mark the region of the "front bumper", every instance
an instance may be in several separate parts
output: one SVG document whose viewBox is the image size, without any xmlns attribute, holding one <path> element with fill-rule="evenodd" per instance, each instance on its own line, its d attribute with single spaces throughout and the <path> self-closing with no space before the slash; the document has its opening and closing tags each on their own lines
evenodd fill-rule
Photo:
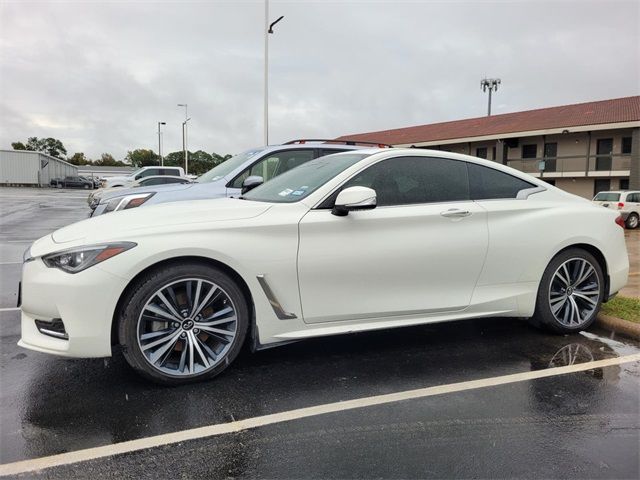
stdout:
<svg viewBox="0 0 640 480">
<path fill-rule="evenodd" d="M 111 355 L 111 329 L 114 310 L 120 294 L 126 286 L 126 281 L 101 269 L 98 265 L 76 274 L 69 274 L 55 268 L 49 268 L 38 258 L 23 265 L 21 289 L 22 304 L 21 325 L 21 338 L 17 345 L 31 350 L 69 357 L 105 357 Z M 42 333 L 38 329 L 36 320 L 50 322 L 56 319 L 61 319 L 69 339 L 58 338 Z"/>
</svg>

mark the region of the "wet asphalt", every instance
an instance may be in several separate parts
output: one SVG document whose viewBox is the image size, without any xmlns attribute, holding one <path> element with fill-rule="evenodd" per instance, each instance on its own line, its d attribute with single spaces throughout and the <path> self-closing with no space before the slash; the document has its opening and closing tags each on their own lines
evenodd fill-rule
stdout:
<svg viewBox="0 0 640 480">
<path fill-rule="evenodd" d="M 158 387 L 132 373 L 118 350 L 110 359 L 63 359 L 17 348 L 19 336 L 19 311 L 0 310 L 0 464 L 18 461 L 343 400 L 523 372 L 640 353 L 639 343 L 597 328 L 581 334 L 558 336 L 536 330 L 520 320 L 492 319 L 449 323 L 310 340 L 252 354 L 244 350 L 234 365 L 214 381 L 175 388 Z M 640 477 L 640 361 L 552 377 L 334 413 L 44 470 L 24 478 L 592 478 L 636 478 Z M 32 240 L 61 226 L 88 216 L 84 192 L 0 188 L 0 309 L 14 308 L 22 252 Z"/>
</svg>

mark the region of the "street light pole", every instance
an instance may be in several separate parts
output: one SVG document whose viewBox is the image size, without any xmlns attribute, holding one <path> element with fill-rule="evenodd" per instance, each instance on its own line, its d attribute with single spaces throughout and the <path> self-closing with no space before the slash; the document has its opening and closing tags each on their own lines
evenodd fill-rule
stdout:
<svg viewBox="0 0 640 480">
<path fill-rule="evenodd" d="M 161 137 L 161 125 L 166 125 L 166 122 L 158 122 L 158 141 L 159 149 L 158 151 L 160 159 L 161 165 L 162 166 L 164 165 L 163 160 L 162 152 Z"/>
<path fill-rule="evenodd" d="M 188 172 L 188 156 L 186 132 L 187 130 L 187 123 L 190 119 L 191 118 L 187 118 L 182 124 L 183 142 L 183 149 L 185 153 L 185 174 L 189 173 Z"/>
<path fill-rule="evenodd" d="M 190 118 L 188 118 L 188 106 L 185 102 L 185 104 L 177 104 L 177 106 L 185 108 L 185 120 L 182 125 L 183 129 L 183 146 L 185 165 L 185 174 L 189 173 L 188 172 L 188 154 L 187 131 L 187 123 Z"/>
<path fill-rule="evenodd" d="M 501 79 L 497 78 L 498 79 L 491 79 L 485 78 L 481 80 L 481 88 L 485 93 L 488 88 L 488 111 L 487 116 L 491 115 L 492 91 L 497 91 L 498 87 L 501 83 Z"/>
<path fill-rule="evenodd" d="M 268 40 L 268 34 L 274 34 L 273 27 L 285 17 L 281 16 L 273 22 L 269 24 L 269 0 L 265 0 L 265 22 L 264 55 L 265 62 L 264 63 L 264 138 L 264 146 L 268 145 L 268 135 L 269 129 L 268 124 L 269 120 L 268 107 L 269 100 L 268 83 L 268 61 L 269 57 Z"/>
</svg>

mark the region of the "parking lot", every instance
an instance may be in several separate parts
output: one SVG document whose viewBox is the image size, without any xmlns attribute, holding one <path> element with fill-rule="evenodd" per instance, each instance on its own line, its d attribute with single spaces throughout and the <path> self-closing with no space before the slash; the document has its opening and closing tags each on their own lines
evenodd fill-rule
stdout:
<svg viewBox="0 0 640 480">
<path fill-rule="evenodd" d="M 1 188 L 0 199 L 0 474 L 47 478 L 234 478 L 439 478 L 443 477 L 594 478 L 637 478 L 640 473 L 640 343 L 596 327 L 580 334 L 560 336 L 538 331 L 522 321 L 507 319 L 464 321 L 309 340 L 255 353 L 244 351 L 233 366 L 213 381 L 174 388 L 158 387 L 134 374 L 117 350 L 111 359 L 63 359 L 17 348 L 20 333 L 19 312 L 15 307 L 23 251 L 37 238 L 57 228 L 89 216 L 85 193 L 79 191 Z M 626 232 L 633 268 L 625 295 L 637 295 L 640 231 Z"/>
</svg>

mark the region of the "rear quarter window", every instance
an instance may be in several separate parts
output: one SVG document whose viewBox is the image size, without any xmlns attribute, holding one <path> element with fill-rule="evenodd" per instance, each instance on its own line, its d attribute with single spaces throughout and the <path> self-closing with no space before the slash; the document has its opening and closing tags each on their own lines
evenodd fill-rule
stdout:
<svg viewBox="0 0 640 480">
<path fill-rule="evenodd" d="M 535 185 L 526 181 L 495 169 L 471 163 L 468 164 L 470 194 L 472 200 L 503 199 L 516 198 L 520 191 L 536 187 Z"/>
</svg>

